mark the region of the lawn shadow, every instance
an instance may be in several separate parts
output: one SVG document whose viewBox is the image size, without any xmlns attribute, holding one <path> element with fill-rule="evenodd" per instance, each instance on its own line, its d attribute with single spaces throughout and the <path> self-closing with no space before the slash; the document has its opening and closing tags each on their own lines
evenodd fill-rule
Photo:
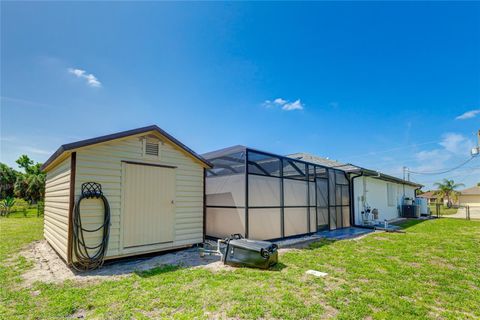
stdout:
<svg viewBox="0 0 480 320">
<path fill-rule="evenodd" d="M 311 243 L 304 249 L 311 250 L 318 249 L 335 243 L 336 242 L 340 240 L 328 239 L 326 239 L 324 238 L 317 241 Z"/>
<path fill-rule="evenodd" d="M 277 263 L 269 269 L 267 270 L 270 271 L 274 271 L 276 272 L 281 271 L 286 268 L 289 267 L 283 263 L 279 262 Z"/>
<path fill-rule="evenodd" d="M 426 221 L 430 220 L 432 219 L 407 219 L 406 221 L 402 221 L 397 223 L 392 223 L 392 224 L 400 227 L 404 230 Z"/>
<path fill-rule="evenodd" d="M 141 271 L 134 271 L 135 274 L 143 278 L 147 278 L 158 275 L 170 272 L 173 272 L 178 270 L 182 268 L 181 266 L 177 265 L 165 265 L 163 266 L 157 267 L 149 270 Z"/>
<path fill-rule="evenodd" d="M 318 249 L 318 248 L 332 244 L 338 240 L 336 240 L 323 238 L 317 238 L 315 239 L 310 239 L 310 240 L 292 244 L 284 247 L 282 248 L 289 249 L 296 249 L 309 250 Z"/>
</svg>

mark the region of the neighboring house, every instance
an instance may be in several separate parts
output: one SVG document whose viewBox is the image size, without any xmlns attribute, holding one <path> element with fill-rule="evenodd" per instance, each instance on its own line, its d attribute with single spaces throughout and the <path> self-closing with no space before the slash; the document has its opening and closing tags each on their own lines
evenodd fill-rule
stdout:
<svg viewBox="0 0 480 320">
<path fill-rule="evenodd" d="M 433 191 L 428 191 L 422 194 L 417 196 L 419 198 L 423 198 L 427 199 L 429 205 L 432 205 L 438 203 L 443 203 L 444 201 L 444 199 L 438 195 L 437 195 L 435 190 Z"/>
<path fill-rule="evenodd" d="M 361 213 L 368 208 L 378 210 L 378 221 L 391 220 L 398 219 L 401 215 L 401 206 L 405 199 L 415 199 L 415 190 L 420 188 L 422 185 L 395 177 L 376 171 L 349 164 L 342 163 L 310 154 L 306 153 L 295 153 L 287 156 L 289 157 L 306 161 L 329 167 L 343 170 L 349 175 L 350 181 L 353 181 L 353 188 L 351 196 L 352 210 L 354 218 L 354 224 L 361 225 L 365 217 Z"/>
<path fill-rule="evenodd" d="M 468 188 L 460 191 L 460 195 L 458 196 L 458 200 L 460 205 L 476 206 L 480 206 L 480 187 L 478 186 L 473 186 L 475 187 Z"/>
<path fill-rule="evenodd" d="M 419 198 L 423 198 L 427 199 L 429 205 L 434 205 L 440 203 L 438 204 L 448 205 L 448 199 L 441 196 L 442 195 L 437 194 L 438 190 L 434 190 L 432 191 L 428 191 L 422 194 L 417 196 Z M 459 203 L 458 199 L 453 196 L 453 194 L 450 198 L 452 205 L 458 205 Z"/>
</svg>

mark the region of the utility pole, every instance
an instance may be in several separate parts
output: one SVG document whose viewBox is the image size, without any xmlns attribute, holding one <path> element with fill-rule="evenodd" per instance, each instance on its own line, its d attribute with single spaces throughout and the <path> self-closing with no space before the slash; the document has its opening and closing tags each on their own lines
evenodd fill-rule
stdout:
<svg viewBox="0 0 480 320">
<path fill-rule="evenodd" d="M 480 153 L 480 128 L 477 133 L 477 151 L 479 151 Z"/>
<path fill-rule="evenodd" d="M 408 167 L 404 166 L 403 167 L 403 180 L 410 181 L 410 173 Z"/>
<path fill-rule="evenodd" d="M 478 156 L 480 153 L 480 130 L 478 130 L 477 137 L 477 146 L 473 148 L 472 147 L 471 153 L 472 157 Z"/>
</svg>

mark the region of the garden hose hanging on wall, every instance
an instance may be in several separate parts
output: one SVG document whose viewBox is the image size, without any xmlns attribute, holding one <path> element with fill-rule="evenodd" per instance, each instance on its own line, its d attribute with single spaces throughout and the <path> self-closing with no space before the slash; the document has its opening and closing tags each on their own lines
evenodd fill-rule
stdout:
<svg viewBox="0 0 480 320">
<path fill-rule="evenodd" d="M 81 189 L 82 193 L 74 207 L 72 220 L 73 224 L 73 243 L 72 247 L 73 253 L 72 257 L 73 261 L 72 264 L 73 268 L 79 271 L 83 271 L 92 270 L 101 267 L 103 264 L 108 245 L 110 224 L 110 209 L 109 204 L 102 191 L 101 184 L 93 182 L 82 183 Z M 98 228 L 92 229 L 87 229 L 82 226 L 82 222 L 80 210 L 80 204 L 83 199 L 98 199 L 103 201 L 104 211 L 103 222 Z M 85 239 L 85 234 L 98 232 L 102 229 L 102 234 L 100 244 L 93 246 L 87 246 Z"/>
</svg>

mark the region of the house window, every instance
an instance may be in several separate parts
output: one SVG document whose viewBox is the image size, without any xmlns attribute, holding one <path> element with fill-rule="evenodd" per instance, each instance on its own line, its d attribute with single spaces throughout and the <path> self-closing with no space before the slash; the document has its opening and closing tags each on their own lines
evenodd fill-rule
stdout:
<svg viewBox="0 0 480 320">
<path fill-rule="evenodd" d="M 393 184 L 391 183 L 387 183 L 387 203 L 389 207 L 395 206 L 395 188 Z"/>
</svg>

